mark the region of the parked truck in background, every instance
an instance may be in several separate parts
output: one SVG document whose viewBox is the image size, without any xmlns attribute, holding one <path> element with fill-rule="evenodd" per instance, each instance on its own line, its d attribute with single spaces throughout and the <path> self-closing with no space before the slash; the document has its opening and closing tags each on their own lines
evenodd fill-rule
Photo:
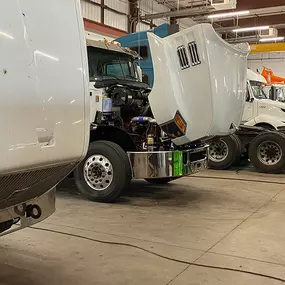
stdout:
<svg viewBox="0 0 285 285">
<path fill-rule="evenodd" d="M 264 89 L 268 99 L 270 99 L 276 101 L 285 102 L 285 78 L 278 76 L 275 75 L 271 69 L 264 67 L 261 73 L 261 74 L 265 79 L 267 83 L 267 84 Z"/>
<path fill-rule="evenodd" d="M 247 44 L 239 47 L 233 47 L 221 39 L 209 24 L 201 24 L 163 38 L 159 37 L 152 33 L 147 33 L 154 71 L 154 84 L 152 90 L 139 79 L 135 62 L 137 54 L 114 43 L 88 41 L 88 53 L 90 84 L 90 127 L 90 142 L 88 154 L 74 172 L 77 186 L 81 193 L 91 201 L 110 202 L 115 200 L 127 189 L 131 179 L 144 179 L 151 183 L 165 184 L 172 180 L 191 174 L 206 167 L 208 147 L 207 142 L 212 136 L 232 134 L 240 124 L 246 88 L 246 64 L 249 48 Z"/>
<path fill-rule="evenodd" d="M 55 185 L 71 172 L 85 155 L 87 150 L 89 138 L 89 104 L 87 56 L 84 39 L 84 31 L 79 0 L 48 0 L 26 1 L 10 0 L 0 2 L 0 84 L 1 102 L 0 106 L 1 128 L 2 133 L 0 148 L 1 153 L 0 172 L 0 236 L 31 225 L 43 220 L 55 211 Z"/>
<path fill-rule="evenodd" d="M 285 130 L 285 104 L 275 100 L 268 99 L 264 89 L 267 83 L 264 77 L 248 68 L 247 73 L 247 94 L 245 100 L 245 105 L 242 119 L 242 123 L 235 135 L 220 138 L 216 138 L 210 142 L 209 157 L 209 167 L 216 169 L 226 169 L 233 165 L 238 164 L 242 157 L 249 158 L 253 165 L 260 171 L 272 173 L 279 173 L 285 171 L 285 138 L 284 134 Z"/>
</svg>

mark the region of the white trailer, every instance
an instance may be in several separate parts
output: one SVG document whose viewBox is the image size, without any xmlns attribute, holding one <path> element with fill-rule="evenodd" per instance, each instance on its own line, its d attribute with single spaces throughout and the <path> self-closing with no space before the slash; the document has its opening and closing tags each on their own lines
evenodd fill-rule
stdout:
<svg viewBox="0 0 285 285">
<path fill-rule="evenodd" d="M 1 154 L 0 171 L 0 236 L 36 223 L 43 220 L 55 211 L 55 185 L 72 171 L 85 155 L 87 150 L 89 138 L 89 107 L 88 72 L 83 23 L 80 11 L 80 4 L 78 0 L 40 0 L 34 1 L 10 0 L 0 2 L 0 90 L 1 98 L 0 111 L 1 137 L 0 150 Z"/>
</svg>

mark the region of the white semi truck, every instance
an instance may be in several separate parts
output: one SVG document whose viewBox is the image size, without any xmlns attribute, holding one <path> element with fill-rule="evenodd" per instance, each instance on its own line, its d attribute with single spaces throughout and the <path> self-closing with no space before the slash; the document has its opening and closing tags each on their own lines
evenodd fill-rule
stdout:
<svg viewBox="0 0 285 285">
<path fill-rule="evenodd" d="M 55 211 L 55 185 L 71 172 L 85 155 L 88 147 L 89 137 L 89 108 L 88 67 L 83 25 L 79 0 L 40 0 L 34 1 L 14 0 L 0 1 L 0 88 L 1 100 L 0 109 L 1 138 L 0 149 L 1 153 L 0 172 L 0 236 L 31 225 L 43 220 Z"/>
<path fill-rule="evenodd" d="M 242 119 L 242 124 L 249 126 L 259 126 L 264 127 L 268 129 L 285 129 L 285 104 L 282 102 L 276 100 L 272 100 L 267 97 L 265 92 L 264 87 L 267 83 L 263 76 L 249 69 L 247 71 L 247 94 L 245 102 L 245 106 Z"/>
<path fill-rule="evenodd" d="M 151 91 L 140 79 L 136 71 L 135 56 L 130 50 L 124 49 L 114 43 L 88 41 L 88 51 L 90 86 L 90 123 L 91 127 L 89 151 L 86 157 L 73 173 L 80 192 L 91 201 L 111 202 L 117 199 L 129 185 L 131 179 L 144 179 L 151 183 L 165 184 L 170 181 L 196 172 L 207 167 L 208 155 L 207 141 L 214 136 L 234 133 L 241 120 L 246 89 L 246 65 L 249 48 L 247 44 L 235 47 L 223 41 L 208 23 L 189 28 L 163 39 L 149 32 L 148 36 L 154 68 L 154 85 Z"/>
<path fill-rule="evenodd" d="M 233 165 L 238 164 L 241 157 L 249 158 L 254 166 L 259 170 L 263 172 L 275 173 L 279 173 L 285 170 L 285 116 L 285 104 L 279 101 L 268 99 L 265 92 L 264 87 L 267 82 L 263 76 L 249 69 L 247 71 L 247 94 L 245 100 L 245 105 L 242 120 L 242 124 L 236 134 L 226 137 L 215 139 L 210 143 L 209 160 L 209 167 L 216 169 L 226 169 Z"/>
</svg>

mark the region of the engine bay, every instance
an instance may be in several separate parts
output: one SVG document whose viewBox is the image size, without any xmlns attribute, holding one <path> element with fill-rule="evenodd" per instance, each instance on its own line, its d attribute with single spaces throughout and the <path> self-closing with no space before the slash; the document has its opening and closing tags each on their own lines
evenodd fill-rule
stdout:
<svg viewBox="0 0 285 285">
<path fill-rule="evenodd" d="M 178 111 L 173 119 L 163 125 L 159 125 L 153 115 L 149 101 L 149 95 L 151 91 L 147 84 L 141 82 L 139 75 L 138 66 L 135 60 L 136 58 L 133 53 L 128 50 L 112 45 L 97 43 L 97 47 L 93 45 L 88 47 L 88 54 L 90 90 L 94 90 L 95 97 L 91 102 L 91 128 L 109 126 L 119 128 L 128 134 L 134 143 L 137 151 L 164 151 L 177 150 L 194 147 L 202 142 L 193 142 L 178 146 L 173 143 L 173 139 L 184 136 L 188 125 Z"/>
<path fill-rule="evenodd" d="M 106 126 L 110 126 L 119 128 L 128 133 L 136 146 L 136 151 L 161 151 L 180 150 L 198 147 L 204 144 L 200 141 L 196 141 L 186 145 L 180 146 L 175 145 L 172 140 L 173 134 L 165 132 L 157 123 L 157 122 L 153 116 L 148 100 L 148 96 L 151 90 L 146 84 L 139 82 L 124 82 L 116 83 L 115 80 L 95 83 L 95 88 L 102 88 L 102 94 L 100 99 L 96 99 L 100 105 L 96 107 L 96 112 L 94 124 L 101 127 Z"/>
<path fill-rule="evenodd" d="M 102 126 L 114 126 L 123 130 L 129 134 L 134 142 L 138 151 L 158 151 L 169 150 L 174 147 L 171 142 L 171 138 L 169 138 L 167 134 L 163 132 L 153 117 L 148 100 L 148 95 L 151 91 L 146 84 L 138 82 L 132 83 L 123 83 L 117 84 L 112 82 L 104 83 L 105 86 L 102 95 L 102 110 L 97 109 L 94 124 Z"/>
</svg>

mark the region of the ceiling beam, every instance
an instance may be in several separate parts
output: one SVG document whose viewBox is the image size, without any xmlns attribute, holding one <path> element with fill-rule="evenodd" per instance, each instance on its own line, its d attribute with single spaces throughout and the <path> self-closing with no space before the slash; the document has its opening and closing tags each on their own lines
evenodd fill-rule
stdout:
<svg viewBox="0 0 285 285">
<path fill-rule="evenodd" d="M 215 30 L 216 30 L 216 32 L 220 33 L 224 33 L 231 32 L 235 29 L 244 27 L 246 26 L 242 26 L 238 25 L 240 26 L 226 26 L 228 27 L 220 26 L 214 26 Z M 270 25 L 270 26 L 278 29 L 279 32 L 280 30 L 285 29 L 285 23 L 279 23 L 281 24 Z M 254 26 L 253 24 L 252 26 Z"/>
<path fill-rule="evenodd" d="M 214 9 L 210 6 L 206 6 L 208 7 L 201 7 L 189 8 L 173 11 L 159 13 L 151 14 L 147 14 L 141 17 L 142 19 L 146 20 L 162 18 L 169 17 L 176 17 L 183 18 L 196 16 L 204 14 L 208 14 L 212 11 L 214 11 Z"/>
<path fill-rule="evenodd" d="M 220 19 L 216 19 L 216 21 L 207 18 L 207 14 L 196 16 L 194 20 L 199 21 L 201 21 L 206 22 L 204 21 L 213 22 L 229 22 L 236 21 L 237 19 L 240 21 L 244 19 L 255 18 L 258 16 L 259 17 L 274 16 L 278 15 L 285 14 L 285 7 L 283 4 L 282 6 L 257 9 L 248 10 L 250 11 L 250 13 L 246 15 L 242 15 L 238 17 L 231 17 Z"/>
<path fill-rule="evenodd" d="M 249 35 L 247 36 L 237 37 L 227 38 L 226 40 L 231 43 L 245 42 L 249 42 L 251 43 L 255 42 L 259 42 L 259 39 L 262 38 L 258 35 Z M 278 30 L 278 36 L 285 36 L 285 28 Z"/>
<path fill-rule="evenodd" d="M 226 28 L 230 27 L 234 27 L 236 28 L 240 27 L 244 27 L 261 26 L 268 25 L 272 27 L 277 27 L 277 29 L 279 25 L 285 24 L 285 11 L 284 14 L 271 16 L 256 16 L 255 18 L 239 19 L 237 23 L 237 21 L 234 22 L 230 21 L 223 22 L 225 21 L 215 22 Z"/>
<path fill-rule="evenodd" d="M 251 1 L 249 0 L 238 0 L 237 3 L 237 10 L 248 10 L 261 8 L 265 8 L 279 6 L 284 5 L 284 0 L 270 0 L 272 1 L 264 0 Z"/>
<path fill-rule="evenodd" d="M 172 17 L 181 18 L 192 17 L 198 20 L 199 21 L 212 21 L 206 17 L 211 13 L 216 12 L 209 4 L 208 6 L 204 6 L 191 8 L 182 9 L 174 11 L 165 12 L 152 14 L 147 14 L 141 17 L 142 19 L 147 20 L 168 17 Z M 258 15 L 259 16 L 266 16 L 280 14 L 285 14 L 285 5 L 281 5 L 282 6 L 278 6 L 263 8 L 253 9 L 249 9 L 250 13 L 247 15 L 243 15 L 238 17 L 239 19 L 254 18 Z M 224 18 L 223 21 L 233 21 L 231 20 L 238 18 L 236 17 L 232 18 Z M 284 4 L 284 0 L 282 0 L 283 4 Z"/>
</svg>

